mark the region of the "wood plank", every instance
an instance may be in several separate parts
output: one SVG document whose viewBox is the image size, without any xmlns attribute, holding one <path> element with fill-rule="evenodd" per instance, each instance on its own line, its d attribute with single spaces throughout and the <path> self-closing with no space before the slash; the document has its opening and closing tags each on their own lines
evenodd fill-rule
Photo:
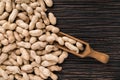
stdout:
<svg viewBox="0 0 120 80">
<path fill-rule="evenodd" d="M 58 23 L 57 25 L 61 30 L 62 31 L 69 34 L 82 39 L 90 43 L 93 48 L 99 51 L 101 51 L 105 52 L 111 56 L 110 60 L 108 64 L 102 64 L 91 58 L 81 59 L 70 54 L 68 59 L 61 65 L 63 68 L 62 72 L 58 72 L 57 74 L 59 75 L 59 80 L 120 80 L 119 75 L 120 77 L 120 63 L 119 65 L 120 59 L 120 0 L 54 0 L 54 7 L 49 9 L 49 11 L 54 13 L 58 19 Z"/>
</svg>

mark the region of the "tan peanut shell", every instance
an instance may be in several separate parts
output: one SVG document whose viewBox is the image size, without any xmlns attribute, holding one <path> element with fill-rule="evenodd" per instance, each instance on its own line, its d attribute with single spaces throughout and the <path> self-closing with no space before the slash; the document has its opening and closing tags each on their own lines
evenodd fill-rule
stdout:
<svg viewBox="0 0 120 80">
<path fill-rule="evenodd" d="M 12 23 L 12 21 L 13 23 L 18 14 L 18 10 L 17 9 L 13 9 L 13 10 L 9 17 L 8 21 Z"/>
<path fill-rule="evenodd" d="M 5 2 L 1 1 L 0 4 L 0 15 L 4 12 L 5 6 Z"/>
</svg>

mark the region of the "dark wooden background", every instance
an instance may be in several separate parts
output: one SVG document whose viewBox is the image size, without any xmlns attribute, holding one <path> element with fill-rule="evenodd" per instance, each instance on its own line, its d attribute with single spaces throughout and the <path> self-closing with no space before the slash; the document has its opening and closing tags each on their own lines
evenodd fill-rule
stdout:
<svg viewBox="0 0 120 80">
<path fill-rule="evenodd" d="M 75 56 L 70 54 L 69 56 L 62 65 L 63 69 L 62 72 L 57 73 L 59 77 L 59 80 L 120 80 L 120 0 L 54 0 L 54 7 L 49 9 L 49 11 L 53 12 L 56 16 L 58 18 L 58 22 L 57 26 L 64 32 L 79 38 L 90 43 L 91 46 L 96 50 L 104 52 L 110 55 L 110 60 L 108 64 L 103 64 L 91 58 L 81 59 Z"/>
</svg>

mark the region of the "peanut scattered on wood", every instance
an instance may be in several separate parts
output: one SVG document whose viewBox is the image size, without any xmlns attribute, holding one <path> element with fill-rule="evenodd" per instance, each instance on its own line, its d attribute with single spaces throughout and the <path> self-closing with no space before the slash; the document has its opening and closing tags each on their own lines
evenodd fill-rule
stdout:
<svg viewBox="0 0 120 80">
<path fill-rule="evenodd" d="M 60 29 L 54 25 L 57 23 L 57 19 L 53 13 L 52 12 L 46 13 L 47 9 L 46 7 L 52 7 L 53 5 L 53 1 L 51 0 L 0 0 L 0 80 L 44 80 L 48 78 L 49 77 L 53 80 L 57 80 L 58 76 L 52 72 L 57 71 L 61 71 L 62 67 L 57 66 L 58 62 L 60 64 L 68 57 L 68 53 L 62 50 L 61 50 L 54 45 L 54 42 L 56 42 L 60 45 L 65 46 L 69 49 L 74 51 L 78 53 L 79 51 L 84 49 L 82 44 L 65 36 L 60 37 L 60 36 L 56 34 L 59 33 Z"/>
</svg>

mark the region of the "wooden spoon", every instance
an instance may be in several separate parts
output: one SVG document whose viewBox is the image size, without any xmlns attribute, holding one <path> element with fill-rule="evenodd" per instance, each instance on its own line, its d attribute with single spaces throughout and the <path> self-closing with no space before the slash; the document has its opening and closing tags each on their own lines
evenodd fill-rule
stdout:
<svg viewBox="0 0 120 80">
<path fill-rule="evenodd" d="M 94 58 L 99 61 L 103 63 L 107 63 L 109 60 L 109 55 L 106 54 L 101 52 L 96 51 L 91 48 L 88 43 L 74 37 L 69 35 L 62 32 L 59 32 L 58 34 L 60 37 L 65 36 L 77 41 L 78 42 L 82 43 L 84 46 L 84 51 L 80 53 L 77 53 L 71 50 L 70 50 L 64 46 L 62 46 L 57 43 L 55 43 L 56 46 L 61 49 L 68 52 L 73 54 L 81 58 L 89 57 Z"/>
</svg>

